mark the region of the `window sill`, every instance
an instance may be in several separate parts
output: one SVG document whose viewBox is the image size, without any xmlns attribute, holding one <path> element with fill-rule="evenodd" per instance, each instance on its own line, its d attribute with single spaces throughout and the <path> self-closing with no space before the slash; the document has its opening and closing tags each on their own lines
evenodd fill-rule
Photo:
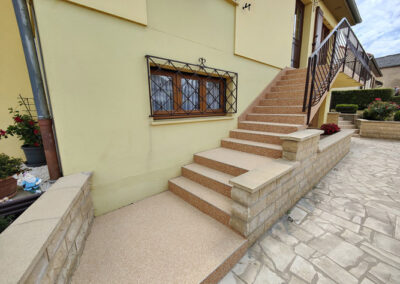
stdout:
<svg viewBox="0 0 400 284">
<path fill-rule="evenodd" d="M 150 124 L 153 126 L 170 125 L 181 124 L 194 123 L 207 122 L 220 121 L 231 120 L 235 119 L 235 116 L 231 115 L 225 115 L 227 116 L 209 117 L 201 118 L 196 118 L 176 119 L 154 120 L 152 118 Z"/>
</svg>

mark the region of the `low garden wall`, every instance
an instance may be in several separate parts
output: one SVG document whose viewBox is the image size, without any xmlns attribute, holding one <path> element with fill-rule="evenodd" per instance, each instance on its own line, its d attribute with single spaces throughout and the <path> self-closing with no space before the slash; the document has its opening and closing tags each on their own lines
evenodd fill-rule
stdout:
<svg viewBox="0 0 400 284">
<path fill-rule="evenodd" d="M 400 139 L 400 122 L 396 121 L 378 121 L 372 120 L 358 119 L 359 126 L 360 130 L 360 136 L 363 137 L 373 138 L 396 139 Z"/>
<path fill-rule="evenodd" d="M 320 141 L 321 130 L 305 130 L 281 137 L 283 144 L 283 159 L 277 160 L 277 164 L 270 168 L 253 170 L 234 178 L 230 181 L 233 186 L 231 193 L 233 201 L 232 216 L 230 220 L 230 225 L 248 239 L 251 245 L 259 236 L 267 230 L 301 198 L 321 180 L 349 151 L 353 130 L 343 130 Z"/>
<path fill-rule="evenodd" d="M 90 173 L 80 173 L 61 178 L 4 231 L 0 236 L 0 267 L 1 283 L 64 283 L 68 282 L 81 254 L 94 217 L 90 191 Z"/>
</svg>

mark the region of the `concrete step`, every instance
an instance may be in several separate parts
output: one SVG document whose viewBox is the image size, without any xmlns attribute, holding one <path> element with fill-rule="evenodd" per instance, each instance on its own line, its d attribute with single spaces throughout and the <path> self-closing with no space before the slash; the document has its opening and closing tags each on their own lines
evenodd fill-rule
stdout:
<svg viewBox="0 0 400 284">
<path fill-rule="evenodd" d="M 277 159 L 282 157 L 282 146 L 274 144 L 270 144 L 239 139 L 231 138 L 225 138 L 221 140 L 221 146 L 227 148 L 243 152 L 269 157 Z"/>
<path fill-rule="evenodd" d="M 249 113 L 246 118 L 246 120 L 250 121 L 269 122 L 279 123 L 296 124 L 301 124 L 301 125 L 306 123 L 306 115 L 304 114 L 267 114 L 253 113 Z"/>
<path fill-rule="evenodd" d="M 281 86 L 297 84 L 303 84 L 301 85 L 305 86 L 305 78 L 301 78 L 303 77 L 299 78 L 285 79 L 282 79 L 276 82 L 277 87 L 278 86 Z"/>
<path fill-rule="evenodd" d="M 229 222 L 231 214 L 232 206 L 232 200 L 229 198 L 216 192 L 213 190 L 195 182 L 182 176 L 169 180 L 169 190 L 179 196 L 187 202 L 201 211 L 206 214 L 210 216 L 223 224 L 229 226 Z"/>
<path fill-rule="evenodd" d="M 303 68 L 299 69 L 291 69 L 286 71 L 285 75 L 301 74 L 306 74 L 307 70 L 306 68 Z"/>
<path fill-rule="evenodd" d="M 226 148 L 221 147 L 210 150 L 198 153 L 194 155 L 194 162 L 207 167 L 235 176 L 237 176 L 247 172 L 255 168 L 264 166 L 268 165 L 272 161 L 274 161 L 274 159 L 252 154 L 234 150 Z"/>
<path fill-rule="evenodd" d="M 305 88 L 305 84 L 298 84 L 294 85 L 290 85 L 278 86 L 271 87 L 271 91 L 274 92 L 303 92 L 304 94 Z"/>
<path fill-rule="evenodd" d="M 306 73 L 304 72 L 305 73 L 291 74 L 287 74 L 282 76 L 281 79 L 283 80 L 287 80 L 302 79 L 305 83 L 306 79 Z"/>
<path fill-rule="evenodd" d="M 248 121 L 240 121 L 238 124 L 238 128 L 241 129 L 256 131 L 268 132 L 272 132 L 286 134 L 292 133 L 306 128 L 304 125 L 296 124 L 274 123 L 270 122 Z"/>
<path fill-rule="evenodd" d="M 303 98 L 274 98 L 272 99 L 262 99 L 260 102 L 259 106 L 298 106 L 303 105 Z"/>
<path fill-rule="evenodd" d="M 294 105 L 296 106 L 257 106 L 252 110 L 256 113 L 271 114 L 303 114 L 302 110 L 302 106 L 298 105 Z"/>
<path fill-rule="evenodd" d="M 266 93 L 265 98 L 266 99 L 303 99 L 304 97 L 304 90 L 299 90 L 301 91 L 273 91 Z"/>
<path fill-rule="evenodd" d="M 199 164 L 193 163 L 182 167 L 182 176 L 183 176 L 191 180 L 211 189 L 230 198 L 231 196 L 231 190 L 232 186 L 229 184 L 229 180 L 233 178 L 234 176 L 212 169 Z"/>
<path fill-rule="evenodd" d="M 217 283 L 242 257 L 247 249 L 247 240 L 232 230 L 203 213 L 187 203 L 169 190 L 145 199 L 98 217 L 94 221 L 82 255 L 72 278 L 72 283 Z"/>
<path fill-rule="evenodd" d="M 256 131 L 241 129 L 230 130 L 230 137 L 233 138 L 247 140 L 257 142 L 273 144 L 280 145 L 282 144 L 282 140 L 280 139 L 281 133 L 267 132 L 260 131 Z"/>
<path fill-rule="evenodd" d="M 352 124 L 353 125 L 340 125 L 338 126 L 342 129 L 356 129 L 356 126 Z"/>
<path fill-rule="evenodd" d="M 339 121 L 339 124 L 342 125 L 354 125 L 352 121 L 348 121 L 342 120 L 344 121 Z"/>
</svg>

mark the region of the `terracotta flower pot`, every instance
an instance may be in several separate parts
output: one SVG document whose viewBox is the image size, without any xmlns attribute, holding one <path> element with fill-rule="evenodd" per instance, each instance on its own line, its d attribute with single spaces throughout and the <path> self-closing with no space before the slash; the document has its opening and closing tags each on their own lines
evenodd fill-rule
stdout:
<svg viewBox="0 0 400 284">
<path fill-rule="evenodd" d="M 12 197 L 17 193 L 17 180 L 12 177 L 8 177 L 4 179 L 0 179 L 0 199 L 7 197 L 11 198 Z"/>
</svg>

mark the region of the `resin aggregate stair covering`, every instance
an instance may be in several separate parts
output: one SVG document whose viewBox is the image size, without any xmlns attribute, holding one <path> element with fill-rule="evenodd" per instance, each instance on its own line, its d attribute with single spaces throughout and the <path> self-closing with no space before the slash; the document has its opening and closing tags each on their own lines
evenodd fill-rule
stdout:
<svg viewBox="0 0 400 284">
<path fill-rule="evenodd" d="M 258 105 L 254 106 L 246 115 L 246 119 L 238 122 L 238 129 L 231 130 L 228 138 L 221 139 L 221 147 L 195 154 L 193 159 L 194 163 L 181 167 L 182 176 L 169 180 L 169 189 L 195 207 L 222 223 L 229 226 L 232 205 L 230 179 L 245 173 L 253 169 L 261 167 L 273 167 L 275 159 L 282 158 L 282 143 L 280 136 L 305 129 L 306 116 L 302 111 L 302 103 L 306 74 L 306 69 L 301 70 L 287 70 L 270 88 L 259 101 Z"/>
</svg>

